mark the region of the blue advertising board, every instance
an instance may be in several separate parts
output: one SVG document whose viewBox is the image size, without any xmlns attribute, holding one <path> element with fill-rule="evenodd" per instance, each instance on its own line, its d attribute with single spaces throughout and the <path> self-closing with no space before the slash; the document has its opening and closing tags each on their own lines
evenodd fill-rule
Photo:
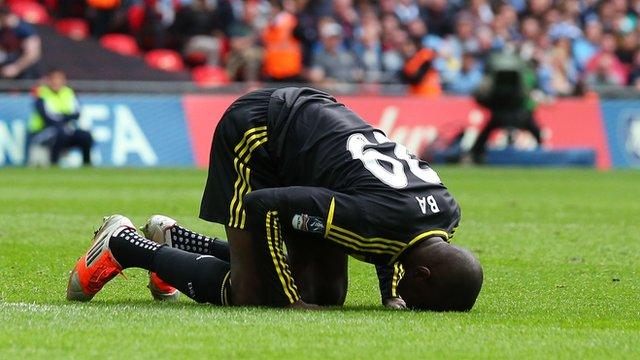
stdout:
<svg viewBox="0 0 640 360">
<path fill-rule="evenodd" d="M 102 95 L 85 95 L 80 98 L 81 106 L 81 116 L 77 123 L 80 128 L 89 129 L 94 137 L 95 144 L 92 154 L 93 164 L 99 166 L 190 166 L 194 164 L 193 153 L 180 96 L 123 95 L 116 96 Z M 0 100 L 0 165 L 22 165 L 26 157 L 27 122 L 32 112 L 33 99 L 26 95 L 11 96 L 1 95 Z"/>
<path fill-rule="evenodd" d="M 202 95 L 195 96 L 163 95 L 130 95 L 126 94 L 108 95 L 84 94 L 80 98 L 82 112 L 77 125 L 92 132 L 95 142 L 92 159 L 95 166 L 207 166 L 211 135 L 218 119 L 236 96 Z M 576 147 L 592 147 L 601 153 L 599 167 L 640 168 L 640 100 L 602 100 L 598 103 L 582 99 L 558 100 L 557 106 L 551 106 L 544 124 L 554 136 L 551 140 L 557 148 Z M 0 94 L 0 166 L 25 164 L 26 155 L 27 122 L 32 112 L 33 98 L 25 94 L 16 95 Z M 366 109 L 387 100 L 388 106 L 397 110 L 404 103 L 404 109 L 413 108 L 408 99 L 380 99 L 372 97 L 352 97 L 347 103 L 373 120 L 379 115 L 367 113 Z M 418 130 L 424 125 L 404 119 Z M 590 116 L 592 122 L 585 123 L 585 110 Z M 70 153 L 67 158 L 75 157 L 79 164 L 79 154 Z M 577 115 L 582 122 L 577 124 Z"/>
<path fill-rule="evenodd" d="M 629 167 L 640 168 L 640 101 L 636 100 L 601 100 L 602 114 L 608 141 L 611 158 L 613 167 Z"/>
</svg>

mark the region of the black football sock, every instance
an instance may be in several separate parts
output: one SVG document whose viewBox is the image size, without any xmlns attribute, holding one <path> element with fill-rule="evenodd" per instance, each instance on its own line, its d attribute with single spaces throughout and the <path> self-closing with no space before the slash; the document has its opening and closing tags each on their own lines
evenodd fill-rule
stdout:
<svg viewBox="0 0 640 360">
<path fill-rule="evenodd" d="M 214 256 L 219 259 L 224 261 L 229 262 L 229 247 L 227 242 L 217 238 L 212 238 L 189 230 L 177 225 L 170 228 L 172 247 L 194 253 Z"/>
<path fill-rule="evenodd" d="M 150 270 L 155 253 L 162 246 L 141 236 L 134 229 L 123 229 L 118 235 L 111 238 L 109 244 L 112 253 L 115 259 L 123 268 L 138 267 Z"/>
<path fill-rule="evenodd" d="M 229 305 L 228 299 L 230 284 L 229 280 L 230 264 L 210 255 L 201 255 L 162 245 L 155 253 L 150 270 L 156 272 L 160 278 L 192 299 L 201 303 L 206 302 L 221 305 Z"/>
</svg>

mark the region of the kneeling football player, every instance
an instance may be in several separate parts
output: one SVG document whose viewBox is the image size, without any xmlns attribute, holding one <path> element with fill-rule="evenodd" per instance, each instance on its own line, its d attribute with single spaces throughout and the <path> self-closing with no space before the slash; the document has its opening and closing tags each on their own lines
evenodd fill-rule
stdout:
<svg viewBox="0 0 640 360">
<path fill-rule="evenodd" d="M 328 94 L 309 88 L 286 88 L 254 91 L 235 101 L 218 124 L 212 146 L 209 174 L 201 207 L 201 219 L 225 224 L 230 247 L 230 273 L 227 277 L 228 262 L 201 256 L 188 260 L 194 277 L 204 259 L 210 259 L 208 273 L 219 273 L 216 287 L 223 295 L 231 282 L 231 300 L 234 305 L 256 305 L 305 307 L 303 300 L 314 303 L 340 304 L 346 292 L 347 253 L 386 269 L 396 283 L 404 271 L 397 290 L 409 307 L 433 310 L 469 310 L 474 304 L 482 284 L 482 268 L 470 252 L 447 243 L 461 217 L 458 205 L 432 169 L 407 151 L 402 145 L 394 143 Z M 178 285 L 155 264 L 164 259 L 176 265 L 182 253 L 157 248 L 138 239 L 131 241 L 133 234 L 119 235 L 117 228 L 105 232 L 111 236 L 87 254 L 88 260 L 102 246 L 109 246 L 120 266 L 137 266 L 157 271 L 161 277 L 188 294 L 198 280 Z M 136 246 L 147 251 L 147 255 L 131 250 Z M 284 252 L 285 241 L 289 252 L 289 259 Z M 305 271 L 296 271 L 296 266 L 306 267 Z M 318 278 L 331 280 L 319 282 Z"/>
</svg>

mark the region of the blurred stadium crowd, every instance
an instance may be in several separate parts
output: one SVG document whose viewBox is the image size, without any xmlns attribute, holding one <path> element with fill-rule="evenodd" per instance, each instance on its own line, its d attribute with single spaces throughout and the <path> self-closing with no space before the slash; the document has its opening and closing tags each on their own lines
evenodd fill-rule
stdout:
<svg viewBox="0 0 640 360">
<path fill-rule="evenodd" d="M 219 69 L 231 81 L 309 82 L 322 86 L 340 83 L 389 84 L 406 83 L 411 85 L 412 92 L 428 96 L 442 93 L 470 94 L 481 84 L 485 61 L 492 52 L 514 52 L 527 62 L 536 75 L 537 87 L 550 96 L 577 96 L 592 86 L 633 86 L 640 90 L 640 0 L 530 0 L 450 0 L 320 0 L 316 1 L 300 0 L 42 0 L 0 0 L 14 13 L 24 12 L 24 3 L 42 7 L 59 30 L 81 39 L 93 37 L 106 44 L 119 41 L 111 34 L 124 34 L 134 41 L 132 53 L 167 49 L 178 55 L 185 68 Z M 3 20 L 0 25 L 0 75 L 6 78 L 21 76 L 13 68 L 6 72 L 6 65 L 25 47 L 14 44 L 36 34 L 24 24 L 16 25 Z M 31 76 L 25 67 L 22 77 Z"/>
</svg>

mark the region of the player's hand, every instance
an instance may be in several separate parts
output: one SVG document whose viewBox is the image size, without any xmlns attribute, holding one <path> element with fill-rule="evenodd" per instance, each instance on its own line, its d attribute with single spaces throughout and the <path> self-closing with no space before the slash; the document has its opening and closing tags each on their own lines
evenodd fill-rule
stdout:
<svg viewBox="0 0 640 360">
<path fill-rule="evenodd" d="M 386 308 L 393 309 L 406 309 L 406 304 L 404 300 L 402 298 L 398 297 L 391 297 L 383 300 L 383 304 Z"/>
<path fill-rule="evenodd" d="M 321 306 L 313 304 L 308 304 L 302 301 L 303 300 L 299 300 L 295 302 L 284 307 L 288 309 L 303 310 L 321 310 L 322 308 Z"/>
</svg>

